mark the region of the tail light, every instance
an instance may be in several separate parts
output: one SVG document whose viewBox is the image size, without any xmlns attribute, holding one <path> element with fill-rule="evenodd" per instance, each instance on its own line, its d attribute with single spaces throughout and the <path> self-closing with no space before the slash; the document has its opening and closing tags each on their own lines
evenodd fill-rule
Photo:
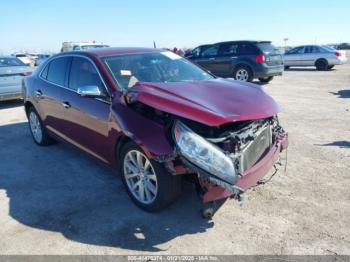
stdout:
<svg viewBox="0 0 350 262">
<path fill-rule="evenodd" d="M 260 54 L 256 56 L 256 62 L 260 64 L 260 63 L 264 63 L 265 61 L 265 56 L 262 54 Z"/>
<path fill-rule="evenodd" d="M 336 53 L 335 51 L 335 55 L 338 57 L 342 56 L 341 55 L 341 53 L 337 51 Z"/>
<path fill-rule="evenodd" d="M 29 76 L 33 73 L 31 72 L 23 72 L 22 75 L 25 76 Z"/>
</svg>

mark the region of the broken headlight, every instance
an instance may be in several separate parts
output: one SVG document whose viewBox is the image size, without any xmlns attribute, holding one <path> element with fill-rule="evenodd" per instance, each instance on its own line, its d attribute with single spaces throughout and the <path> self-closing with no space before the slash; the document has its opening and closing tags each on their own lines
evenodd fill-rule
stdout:
<svg viewBox="0 0 350 262">
<path fill-rule="evenodd" d="M 202 137 L 195 133 L 189 128 L 179 121 L 176 121 L 173 131 L 174 138 L 178 148 L 183 156 L 189 161 L 196 166 L 204 170 L 209 173 L 214 175 L 228 182 L 233 183 L 237 178 L 235 170 L 234 165 L 230 158 L 223 153 L 220 149 L 206 140 Z"/>
</svg>

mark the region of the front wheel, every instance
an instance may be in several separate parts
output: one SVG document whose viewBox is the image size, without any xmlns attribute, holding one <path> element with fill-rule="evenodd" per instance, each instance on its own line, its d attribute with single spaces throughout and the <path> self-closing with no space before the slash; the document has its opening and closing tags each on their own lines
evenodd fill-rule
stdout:
<svg viewBox="0 0 350 262">
<path fill-rule="evenodd" d="M 267 83 L 271 81 L 274 77 L 272 76 L 269 77 L 259 78 L 259 81 L 262 83 Z"/>
<path fill-rule="evenodd" d="M 245 82 L 251 82 L 253 79 L 253 74 L 249 67 L 243 65 L 239 65 L 234 71 L 233 75 L 235 80 Z"/>
<path fill-rule="evenodd" d="M 127 190 L 128 194 L 136 205 L 149 212 L 153 212 L 161 210 L 169 205 L 177 199 L 181 192 L 181 177 L 169 173 L 162 164 L 149 159 L 145 154 L 141 148 L 140 148 L 134 143 L 130 141 L 124 145 L 121 151 L 119 165 L 123 182 Z"/>
</svg>

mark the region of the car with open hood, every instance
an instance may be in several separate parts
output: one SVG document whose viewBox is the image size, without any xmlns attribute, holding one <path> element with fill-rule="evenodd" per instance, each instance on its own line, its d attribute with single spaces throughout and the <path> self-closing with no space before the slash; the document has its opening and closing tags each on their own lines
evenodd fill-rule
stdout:
<svg viewBox="0 0 350 262">
<path fill-rule="evenodd" d="M 194 183 L 200 196 L 205 204 L 203 215 L 210 218 L 215 211 L 214 207 L 228 198 L 243 199 L 243 192 L 258 184 L 278 160 L 280 152 L 288 147 L 287 135 L 278 122 L 279 105 L 260 86 L 233 80 L 217 78 L 184 58 L 166 50 L 141 48 L 106 48 L 77 52 L 62 53 L 51 57 L 41 65 L 33 74 L 25 79 L 23 89 L 25 108 L 29 121 L 29 127 L 35 143 L 42 146 L 51 144 L 54 140 L 64 140 L 117 169 L 131 199 L 140 207 L 147 211 L 157 211 L 174 202 L 181 193 L 182 180 L 186 179 Z"/>
</svg>

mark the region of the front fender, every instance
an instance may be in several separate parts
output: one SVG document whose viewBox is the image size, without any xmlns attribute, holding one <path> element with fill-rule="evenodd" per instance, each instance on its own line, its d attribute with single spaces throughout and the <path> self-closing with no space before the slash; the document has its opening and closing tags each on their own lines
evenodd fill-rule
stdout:
<svg viewBox="0 0 350 262">
<path fill-rule="evenodd" d="M 129 138 L 141 147 L 149 158 L 154 158 L 158 156 L 171 154 L 173 151 L 173 147 L 170 142 L 167 133 L 168 132 L 164 126 L 149 119 L 131 108 L 127 105 L 123 103 L 118 101 L 113 104 L 112 109 L 112 113 L 116 124 L 115 128 L 118 132 L 120 134 Z"/>
</svg>

